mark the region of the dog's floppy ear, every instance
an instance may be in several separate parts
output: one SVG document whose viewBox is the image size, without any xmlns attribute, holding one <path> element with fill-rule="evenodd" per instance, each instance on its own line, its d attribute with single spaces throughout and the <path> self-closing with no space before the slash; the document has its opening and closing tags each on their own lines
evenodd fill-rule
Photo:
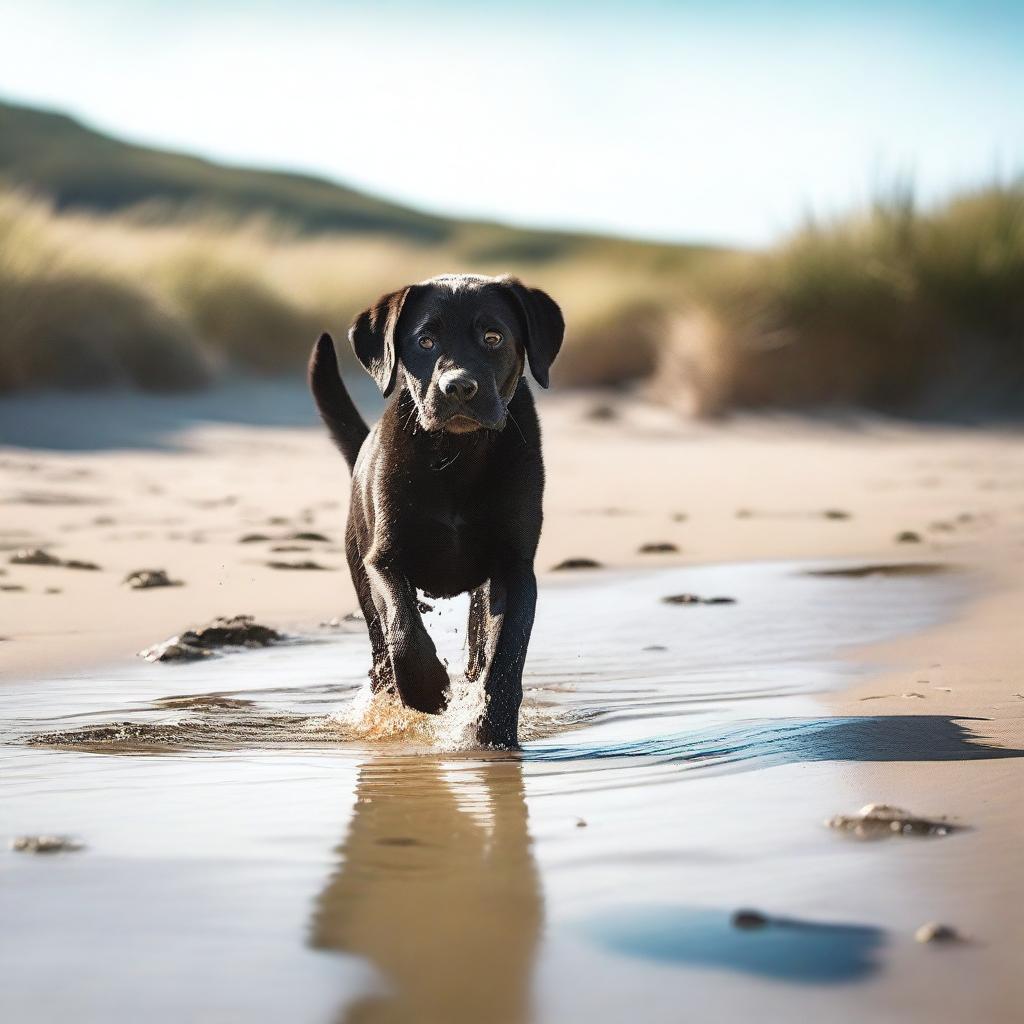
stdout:
<svg viewBox="0 0 1024 1024">
<path fill-rule="evenodd" d="M 520 306 L 526 328 L 524 343 L 532 375 L 543 388 L 549 387 L 549 368 L 559 352 L 564 337 L 564 320 L 559 306 L 548 294 L 539 289 L 527 287 L 515 277 L 501 278 L 501 283 L 508 288 Z"/>
<path fill-rule="evenodd" d="M 377 303 L 360 313 L 352 323 L 348 335 L 356 356 L 368 373 L 372 376 L 385 397 L 390 395 L 395 385 L 397 370 L 394 335 L 403 305 L 410 289 L 406 288 L 382 296 Z"/>
</svg>

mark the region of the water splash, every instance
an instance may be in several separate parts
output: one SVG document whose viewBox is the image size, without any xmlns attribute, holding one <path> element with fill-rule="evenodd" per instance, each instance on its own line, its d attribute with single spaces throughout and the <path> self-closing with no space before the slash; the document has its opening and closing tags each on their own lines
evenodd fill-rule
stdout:
<svg viewBox="0 0 1024 1024">
<path fill-rule="evenodd" d="M 460 677 L 451 681 L 449 705 L 442 715 L 426 715 L 407 708 L 396 694 L 372 691 L 368 683 L 337 710 L 309 715 L 260 706 L 253 700 L 225 697 L 221 694 L 160 698 L 137 718 L 30 734 L 22 740 L 32 746 L 75 747 L 101 753 L 166 752 L 270 747 L 333 746 L 345 744 L 400 746 L 403 753 L 453 753 L 481 749 L 475 734 L 486 704 L 483 686 Z M 520 720 L 520 736 L 523 742 L 551 737 L 585 720 L 588 713 L 558 705 L 539 687 L 533 687 L 524 702 Z M 177 713 L 174 718 L 153 719 L 152 710 Z"/>
<path fill-rule="evenodd" d="M 384 691 L 374 693 L 368 684 L 360 690 L 351 704 L 328 716 L 354 738 L 373 742 L 397 741 L 417 747 L 424 746 L 433 751 L 451 753 L 479 749 L 477 729 L 486 708 L 486 697 L 482 684 L 459 677 L 451 680 L 449 702 L 444 712 L 438 715 L 426 715 L 406 707 L 396 694 Z M 584 720 L 585 714 L 543 699 L 539 686 L 528 693 L 521 709 L 519 733 L 523 742 L 552 736 Z"/>
</svg>

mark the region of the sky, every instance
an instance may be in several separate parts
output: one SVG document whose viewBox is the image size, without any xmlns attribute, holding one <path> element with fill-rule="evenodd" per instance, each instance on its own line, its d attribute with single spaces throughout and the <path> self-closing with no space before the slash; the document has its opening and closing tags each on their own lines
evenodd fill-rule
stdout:
<svg viewBox="0 0 1024 1024">
<path fill-rule="evenodd" d="M 758 246 L 771 243 L 811 214 L 829 217 L 855 208 L 880 191 L 912 180 L 922 203 L 934 203 L 957 190 L 1024 172 L 1024 1 L 877 0 L 720 0 L 715 4 L 662 0 L 539 0 L 343 3 L 324 0 L 0 0 L 0 98 L 63 110 L 119 137 L 234 163 L 312 172 L 422 209 L 474 218 L 674 240 Z"/>
</svg>

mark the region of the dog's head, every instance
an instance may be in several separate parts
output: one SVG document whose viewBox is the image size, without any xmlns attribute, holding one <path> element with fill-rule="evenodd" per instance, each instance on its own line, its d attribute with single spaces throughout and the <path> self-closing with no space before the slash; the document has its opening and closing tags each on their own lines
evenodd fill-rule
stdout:
<svg viewBox="0 0 1024 1024">
<path fill-rule="evenodd" d="M 536 382 L 547 388 L 549 368 L 562 344 L 564 320 L 557 304 L 543 291 L 527 287 L 514 278 L 447 274 L 386 295 L 356 318 L 348 334 L 356 356 L 388 397 L 401 375 L 415 402 L 420 426 L 425 430 L 464 433 L 480 429 L 500 430 L 505 427 L 508 405 L 522 377 L 527 359 Z"/>
</svg>

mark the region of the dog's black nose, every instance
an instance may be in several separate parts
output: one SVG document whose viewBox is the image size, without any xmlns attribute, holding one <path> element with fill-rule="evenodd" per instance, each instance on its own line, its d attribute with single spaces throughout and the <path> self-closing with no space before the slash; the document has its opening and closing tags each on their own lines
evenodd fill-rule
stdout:
<svg viewBox="0 0 1024 1024">
<path fill-rule="evenodd" d="M 439 379 L 438 385 L 443 394 L 447 397 L 465 402 L 471 400 L 478 391 L 478 382 L 471 377 L 467 371 L 460 369 L 453 369 L 444 372 Z"/>
</svg>

